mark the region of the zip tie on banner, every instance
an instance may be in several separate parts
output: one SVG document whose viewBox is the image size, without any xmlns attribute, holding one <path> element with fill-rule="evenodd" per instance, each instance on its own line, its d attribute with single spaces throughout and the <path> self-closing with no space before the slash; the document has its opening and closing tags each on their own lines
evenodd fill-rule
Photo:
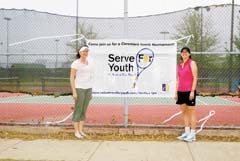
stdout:
<svg viewBox="0 0 240 161">
<path fill-rule="evenodd" d="M 194 35 L 192 34 L 178 39 L 175 41 L 179 42 L 177 41 L 183 41 L 181 40 L 187 39 L 187 41 L 185 45 L 189 45 L 187 44 L 189 43 L 191 38 L 194 38 Z"/>
<path fill-rule="evenodd" d="M 170 117 L 162 122 L 162 124 L 163 124 L 170 121 L 170 120 L 179 115 L 183 113 L 181 111 L 179 112 L 174 114 Z"/>
<path fill-rule="evenodd" d="M 49 125 L 50 124 L 58 124 L 64 122 L 69 118 L 72 116 L 73 112 L 72 112 L 63 119 L 58 121 L 52 122 L 46 122 L 45 124 Z"/>
<path fill-rule="evenodd" d="M 33 41 L 45 39 L 51 39 L 58 38 L 69 37 L 78 35 L 82 35 L 81 36 L 80 38 L 84 38 L 84 35 L 80 34 L 68 34 L 66 35 L 49 36 L 45 36 L 37 37 L 26 40 L 13 43 L 9 44 L 9 46 L 13 46 L 17 45 L 22 44 Z"/>
<path fill-rule="evenodd" d="M 216 112 L 214 110 L 210 110 L 212 111 L 209 111 L 209 114 L 203 118 L 197 121 L 198 122 L 202 122 L 203 120 L 203 123 L 201 125 L 199 130 L 197 130 L 195 134 L 196 134 L 202 131 L 205 124 L 213 115 L 215 115 Z"/>
<path fill-rule="evenodd" d="M 86 39 L 84 35 L 80 35 L 82 36 L 79 38 L 70 40 L 70 42 L 74 42 L 79 40 Z"/>
<path fill-rule="evenodd" d="M 200 129 L 196 131 L 196 134 L 202 131 L 205 124 L 213 115 L 215 115 L 216 112 L 213 110 L 209 111 L 209 114 L 206 116 L 197 121 L 199 124 L 199 122 L 203 122 L 200 127 Z M 175 117 L 181 114 L 182 114 L 181 110 L 180 112 L 174 114 L 167 119 L 162 122 L 162 124 L 163 124 L 170 121 L 171 120 Z"/>
<path fill-rule="evenodd" d="M 203 120 L 203 122 L 200 127 L 200 129 L 196 131 L 196 134 L 202 131 L 205 124 L 213 115 L 215 115 L 216 112 L 213 110 L 209 111 L 209 114 L 206 116 L 197 121 L 198 122 L 202 122 Z M 45 124 L 49 125 L 50 124 L 58 124 L 64 122 L 69 118 L 72 116 L 73 112 L 72 112 L 63 119 L 58 121 L 52 122 L 46 122 Z M 181 110 L 180 112 L 174 114 L 170 117 L 162 122 L 162 124 L 163 124 L 170 121 L 171 120 L 175 117 L 181 114 L 182 114 Z"/>
</svg>

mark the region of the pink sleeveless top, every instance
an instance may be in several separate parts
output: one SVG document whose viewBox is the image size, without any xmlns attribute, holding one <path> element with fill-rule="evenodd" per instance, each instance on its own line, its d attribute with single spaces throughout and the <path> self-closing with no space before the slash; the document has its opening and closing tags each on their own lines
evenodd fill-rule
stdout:
<svg viewBox="0 0 240 161">
<path fill-rule="evenodd" d="M 182 92 L 191 91 L 193 82 L 193 76 L 191 68 L 191 59 L 189 59 L 184 63 L 184 67 L 182 69 L 182 65 L 181 63 L 179 64 L 177 69 L 178 79 L 178 91 Z"/>
</svg>

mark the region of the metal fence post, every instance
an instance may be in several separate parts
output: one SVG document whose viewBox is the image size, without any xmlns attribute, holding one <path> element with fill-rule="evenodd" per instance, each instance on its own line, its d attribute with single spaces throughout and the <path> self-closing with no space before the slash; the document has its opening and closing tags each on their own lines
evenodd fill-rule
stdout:
<svg viewBox="0 0 240 161">
<path fill-rule="evenodd" d="M 124 34 L 123 32 L 124 38 L 126 38 L 128 37 L 128 0 L 124 0 Z M 126 96 L 124 96 L 124 127 L 127 127 L 128 125 L 128 97 Z"/>
</svg>

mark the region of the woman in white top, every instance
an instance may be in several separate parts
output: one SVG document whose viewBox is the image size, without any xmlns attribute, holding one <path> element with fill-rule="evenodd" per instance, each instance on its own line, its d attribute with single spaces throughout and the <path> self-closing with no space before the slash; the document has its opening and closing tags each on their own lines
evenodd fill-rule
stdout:
<svg viewBox="0 0 240 161">
<path fill-rule="evenodd" d="M 75 135 L 77 138 L 81 138 L 86 137 L 86 135 L 83 131 L 83 125 L 86 118 L 86 114 L 87 108 L 92 97 L 93 76 L 93 68 L 92 64 L 88 61 L 87 57 L 88 57 L 89 48 L 87 46 L 83 46 L 79 51 L 76 56 L 77 56 L 77 58 L 71 65 L 70 79 L 70 83 L 71 85 L 73 98 L 75 101 L 74 111 L 72 120 L 73 122 L 74 129 Z"/>
</svg>

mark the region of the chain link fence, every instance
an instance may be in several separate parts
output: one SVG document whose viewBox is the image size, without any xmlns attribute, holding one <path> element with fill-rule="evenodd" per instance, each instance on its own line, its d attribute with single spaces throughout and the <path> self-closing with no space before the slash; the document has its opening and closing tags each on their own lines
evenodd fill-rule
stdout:
<svg viewBox="0 0 240 161">
<path fill-rule="evenodd" d="M 45 95 L 50 94 L 56 97 L 65 94 L 70 96 L 71 92 L 69 81 L 70 65 L 75 58 L 76 43 L 71 41 L 79 37 L 76 34 L 76 17 L 66 16 L 40 12 L 30 10 L 0 9 L 0 90 L 3 92 L 9 91 L 17 93 L 19 92 L 28 93 L 35 95 Z M 237 102 L 231 106 L 236 107 L 240 106 L 238 97 L 240 80 L 240 55 L 237 42 L 239 35 L 239 5 L 235 6 L 234 22 L 231 21 L 231 5 L 212 5 L 214 6 L 199 7 L 163 14 L 134 17 L 128 17 L 128 31 L 127 38 L 132 39 L 176 39 L 180 37 L 187 36 L 186 34 L 193 34 L 194 38 L 189 44 L 192 50 L 193 58 L 197 63 L 199 68 L 198 95 L 203 96 L 208 98 L 212 96 L 229 96 L 234 97 L 234 100 L 230 99 L 229 102 Z M 124 18 L 98 18 L 78 17 L 79 26 L 78 33 L 85 35 L 87 39 L 121 39 L 124 35 Z M 122 98 L 96 98 L 92 101 L 96 104 L 122 104 L 132 105 L 139 101 L 139 98 L 130 98 L 126 100 Z M 139 104 L 147 104 L 168 105 L 168 102 L 159 98 L 148 99 L 142 98 Z M 113 120 L 119 119 L 126 122 L 123 117 L 128 114 L 124 108 L 121 116 L 116 116 L 115 112 L 109 112 L 108 122 L 115 125 L 119 122 Z M 57 110 L 60 116 L 51 115 L 48 119 L 52 120 L 56 120 L 65 115 L 70 111 L 63 107 Z M 0 120 L 0 122 L 12 122 L 16 123 L 21 122 L 29 123 L 30 118 L 26 120 L 11 119 L 13 115 L 7 113 L 6 120 Z M 196 30 L 198 34 L 193 33 L 194 31 L 185 27 L 191 24 L 191 19 L 199 23 Z M 13 106 L 20 112 L 22 107 L 18 104 Z M 0 102 L 2 107 L 9 100 L 4 100 Z M 58 102 L 58 107 L 66 99 L 61 97 L 62 101 Z M 186 44 L 185 42 L 179 43 L 179 48 Z M 230 52 L 230 44 L 234 44 L 233 50 Z M 148 124 L 148 122 L 138 122 L 134 121 L 138 124 Z M 15 100 L 15 102 L 24 102 L 19 96 L 19 100 Z M 133 122 L 129 117 L 126 124 Z M 223 121 L 216 125 L 226 125 Z M 89 124 L 94 124 L 98 121 L 90 121 Z M 237 118 L 240 114 L 236 113 L 233 116 Z M 233 29 L 231 34 L 231 24 L 234 24 Z M 42 103 L 43 110 L 47 110 Z M 233 33 L 234 39 L 230 40 Z M 196 17 L 190 17 L 196 13 Z M 176 107 L 170 101 L 171 106 Z M 70 100 L 69 104 L 74 103 Z M 43 118 L 46 113 L 41 115 Z M 239 123 L 234 126 L 239 126 Z M 3 107 L 10 105 L 11 103 Z"/>
<path fill-rule="evenodd" d="M 1 78 L 5 78 L 18 77 L 21 83 L 20 91 L 34 92 L 27 89 L 36 89 L 40 90 L 44 89 L 47 84 L 43 85 L 46 77 L 67 78 L 68 80 L 70 73 L 70 65 L 75 58 L 75 54 L 27 54 L 21 53 L 17 54 L 12 54 L 6 55 L 2 54 L 0 57 L 3 63 L 1 63 L 0 74 Z M 237 89 L 238 82 L 240 78 L 240 53 L 236 53 L 222 52 L 218 53 L 206 52 L 192 52 L 193 59 L 197 62 L 199 70 L 198 93 L 204 93 L 208 92 L 214 95 L 224 94 L 228 94 L 231 92 L 237 92 L 238 88 Z M 62 84 L 59 80 L 52 84 L 54 86 L 59 84 L 59 86 L 67 87 L 69 86 L 69 82 Z M 9 89 L 13 85 L 9 82 L 0 82 L 6 85 L 0 87 Z M 68 87 L 68 90 L 62 92 L 70 92 Z M 61 92 L 59 89 L 55 90 Z"/>
</svg>

